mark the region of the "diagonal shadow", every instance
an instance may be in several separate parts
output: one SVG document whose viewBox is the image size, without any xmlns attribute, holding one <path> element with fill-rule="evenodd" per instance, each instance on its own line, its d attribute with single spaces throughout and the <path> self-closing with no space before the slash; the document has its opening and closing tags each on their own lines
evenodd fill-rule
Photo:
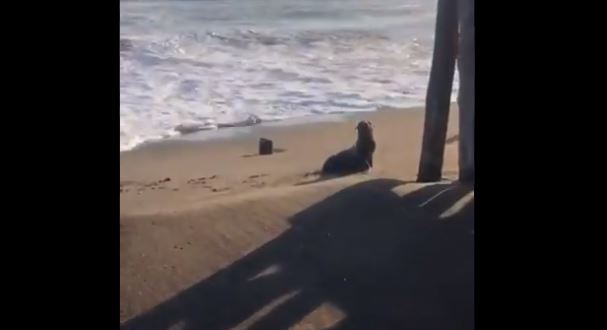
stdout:
<svg viewBox="0 0 607 330">
<path fill-rule="evenodd" d="M 451 137 L 447 139 L 446 138 L 445 144 L 447 144 L 447 145 L 455 142 L 459 140 L 459 135 L 455 135 Z"/>
<path fill-rule="evenodd" d="M 472 189 L 454 184 L 437 184 L 426 186 L 400 197 L 392 189 L 404 183 L 396 180 L 376 179 L 353 185 L 295 215 L 290 219 L 291 229 L 229 266 L 149 311 L 125 323 L 121 329 L 165 330 L 178 323 L 185 324 L 185 329 L 228 329 L 238 325 L 279 297 L 292 292 L 297 292 L 267 314 L 256 319 L 250 329 L 284 329 L 294 325 L 323 303 L 330 303 L 344 312 L 345 318 L 333 329 L 473 329 L 474 236 L 474 198 L 458 211 L 446 218 L 440 217 Z M 279 270 L 271 274 L 259 276 L 271 266 Z"/>
</svg>

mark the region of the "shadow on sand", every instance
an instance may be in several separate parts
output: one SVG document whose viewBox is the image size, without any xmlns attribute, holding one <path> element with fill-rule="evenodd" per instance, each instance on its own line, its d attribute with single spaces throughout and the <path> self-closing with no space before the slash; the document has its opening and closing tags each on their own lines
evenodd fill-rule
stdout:
<svg viewBox="0 0 607 330">
<path fill-rule="evenodd" d="M 445 213 L 472 190 L 455 184 L 436 184 L 424 186 L 401 197 L 392 189 L 405 183 L 396 180 L 376 179 L 350 186 L 290 218 L 292 227 L 286 232 L 229 266 L 149 311 L 123 324 L 122 329 L 165 330 L 177 324 L 183 325 L 183 329 L 228 329 L 238 325 L 279 297 L 293 293 L 288 299 L 254 322 L 248 329 L 285 329 L 295 324 L 322 304 L 329 303 L 343 312 L 344 318 L 331 329 L 474 329 L 474 197 L 460 207 L 458 211 L 445 217 Z M 277 270 L 270 274 L 262 275 L 269 268 Z"/>
<path fill-rule="evenodd" d="M 451 144 L 458 141 L 459 139 L 459 135 L 455 135 L 451 137 L 447 139 L 446 139 L 445 143 L 448 145 L 449 144 Z"/>
</svg>

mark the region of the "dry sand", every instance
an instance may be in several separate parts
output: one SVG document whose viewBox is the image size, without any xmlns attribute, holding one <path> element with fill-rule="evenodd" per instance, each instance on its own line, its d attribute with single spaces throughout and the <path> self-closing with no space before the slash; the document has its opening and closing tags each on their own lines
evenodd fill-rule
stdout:
<svg viewBox="0 0 607 330">
<path fill-rule="evenodd" d="M 423 112 L 419 109 L 381 111 L 346 117 L 343 121 L 282 127 L 258 127 L 250 134 L 227 140 L 160 143 L 121 154 L 120 283 L 121 324 L 124 329 L 322 329 L 326 328 L 353 329 L 473 329 L 473 294 L 474 190 L 447 181 L 436 184 L 415 184 L 423 124 Z M 372 120 L 378 146 L 370 173 L 323 181 L 311 173 L 318 170 L 327 156 L 355 143 L 355 123 L 361 119 Z M 457 172 L 457 112 L 452 111 L 445 157 L 445 177 L 455 179 Z M 270 138 L 281 152 L 268 156 L 256 156 L 258 137 Z"/>
</svg>

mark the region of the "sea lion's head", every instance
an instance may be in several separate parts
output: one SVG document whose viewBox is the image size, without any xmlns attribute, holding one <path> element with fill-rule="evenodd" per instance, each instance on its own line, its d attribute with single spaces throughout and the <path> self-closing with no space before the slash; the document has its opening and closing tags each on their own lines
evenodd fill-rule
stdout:
<svg viewBox="0 0 607 330">
<path fill-rule="evenodd" d="M 358 135 L 362 137 L 372 137 L 373 135 L 373 127 L 371 122 L 369 121 L 360 121 L 356 127 L 356 130 L 358 130 Z"/>
</svg>

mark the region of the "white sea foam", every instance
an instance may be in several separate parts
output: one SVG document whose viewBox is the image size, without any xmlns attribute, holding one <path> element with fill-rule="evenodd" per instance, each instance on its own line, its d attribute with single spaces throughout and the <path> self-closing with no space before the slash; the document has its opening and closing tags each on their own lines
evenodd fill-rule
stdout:
<svg viewBox="0 0 607 330">
<path fill-rule="evenodd" d="M 382 106 L 403 107 L 423 104 L 431 59 L 434 24 L 434 1 L 422 0 L 382 1 L 328 0 L 253 0 L 245 1 L 231 0 L 215 1 L 121 1 L 120 82 L 120 150 L 127 150 L 145 141 L 180 134 L 176 128 L 216 129 L 218 124 L 242 121 L 254 114 L 263 120 L 274 120 L 326 114 L 374 110 Z"/>
</svg>

